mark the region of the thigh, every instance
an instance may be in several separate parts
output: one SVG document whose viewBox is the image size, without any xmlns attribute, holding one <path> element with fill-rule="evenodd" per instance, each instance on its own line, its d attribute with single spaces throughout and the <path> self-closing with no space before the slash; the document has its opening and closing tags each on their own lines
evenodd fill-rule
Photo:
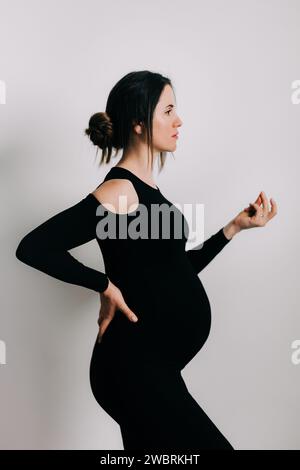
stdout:
<svg viewBox="0 0 300 470">
<path fill-rule="evenodd" d="M 172 368 L 158 366 L 154 367 L 145 367 L 138 377 L 132 379 L 130 388 L 125 387 L 125 394 L 127 398 L 127 406 L 120 425 L 124 449 L 155 450 L 181 450 L 188 449 L 193 450 L 216 449 L 233 450 L 232 446 L 199 405 L 189 392 L 179 370 Z"/>
<path fill-rule="evenodd" d="M 155 359 L 151 360 L 142 354 L 128 355 L 124 349 L 123 354 L 113 355 L 107 354 L 102 344 L 95 346 L 91 362 L 90 373 L 92 390 L 96 399 L 100 405 L 120 426 L 123 441 L 124 449 L 156 450 L 205 449 L 233 449 L 231 445 L 214 424 L 188 391 L 179 367 L 163 359 L 159 360 Z"/>
</svg>

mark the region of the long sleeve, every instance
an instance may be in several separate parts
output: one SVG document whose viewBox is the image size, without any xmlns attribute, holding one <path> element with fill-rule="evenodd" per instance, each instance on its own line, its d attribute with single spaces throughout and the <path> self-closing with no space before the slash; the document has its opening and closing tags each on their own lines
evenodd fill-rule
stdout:
<svg viewBox="0 0 300 470">
<path fill-rule="evenodd" d="M 212 260 L 231 240 L 226 238 L 222 227 L 218 232 L 213 235 L 208 239 L 204 241 L 202 248 L 199 248 L 199 244 L 197 247 L 190 250 L 186 250 L 186 254 L 188 257 L 193 267 L 198 275 Z"/>
<path fill-rule="evenodd" d="M 74 205 L 58 213 L 47 220 L 27 234 L 20 242 L 16 250 L 16 257 L 24 263 L 62 281 L 91 289 L 97 292 L 103 292 L 108 286 L 109 280 L 106 274 L 86 266 L 71 255 L 68 251 L 73 248 L 86 243 L 96 238 L 96 226 L 97 222 L 95 200 L 89 195 Z"/>
</svg>

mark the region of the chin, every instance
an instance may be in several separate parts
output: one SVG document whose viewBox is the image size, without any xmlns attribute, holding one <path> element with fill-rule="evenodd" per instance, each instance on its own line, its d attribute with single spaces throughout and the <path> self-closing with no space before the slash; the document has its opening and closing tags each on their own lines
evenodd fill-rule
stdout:
<svg viewBox="0 0 300 470">
<path fill-rule="evenodd" d="M 174 152 L 172 151 L 176 150 L 177 146 L 175 141 L 175 143 L 173 145 L 168 147 L 161 151 L 168 152 Z"/>
<path fill-rule="evenodd" d="M 157 155 L 158 154 L 161 152 L 173 152 L 175 151 L 177 147 L 176 142 L 171 146 L 171 145 L 167 147 L 161 148 L 157 151 Z"/>
</svg>

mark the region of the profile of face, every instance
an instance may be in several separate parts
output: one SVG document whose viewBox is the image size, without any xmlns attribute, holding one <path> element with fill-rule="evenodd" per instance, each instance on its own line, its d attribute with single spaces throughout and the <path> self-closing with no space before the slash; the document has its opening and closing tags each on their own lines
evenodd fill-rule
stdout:
<svg viewBox="0 0 300 470">
<path fill-rule="evenodd" d="M 177 139 L 174 134 L 178 133 L 178 128 L 183 124 L 177 113 L 174 93 L 172 87 L 167 84 L 164 88 L 160 96 L 160 98 L 155 108 L 153 115 L 153 143 L 155 151 L 160 152 L 171 152 L 175 150 L 177 145 Z"/>
<path fill-rule="evenodd" d="M 171 86 L 167 84 L 164 88 L 161 94 L 158 102 L 154 110 L 153 117 L 153 141 L 154 153 L 163 152 L 172 152 L 176 149 L 178 137 L 174 137 L 174 134 L 178 133 L 178 129 L 182 124 L 182 122 L 177 114 L 174 92 Z M 143 130 L 141 125 L 136 125 L 135 129 L 138 134 L 142 134 Z M 142 138 L 142 141 L 145 142 L 145 133 Z"/>
</svg>

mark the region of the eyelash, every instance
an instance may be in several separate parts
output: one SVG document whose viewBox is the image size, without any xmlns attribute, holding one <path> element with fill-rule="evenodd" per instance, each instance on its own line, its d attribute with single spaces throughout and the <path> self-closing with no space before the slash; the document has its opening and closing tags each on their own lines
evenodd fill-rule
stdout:
<svg viewBox="0 0 300 470">
<path fill-rule="evenodd" d="M 169 113 L 173 110 L 170 110 L 165 113 L 169 115 Z"/>
</svg>

